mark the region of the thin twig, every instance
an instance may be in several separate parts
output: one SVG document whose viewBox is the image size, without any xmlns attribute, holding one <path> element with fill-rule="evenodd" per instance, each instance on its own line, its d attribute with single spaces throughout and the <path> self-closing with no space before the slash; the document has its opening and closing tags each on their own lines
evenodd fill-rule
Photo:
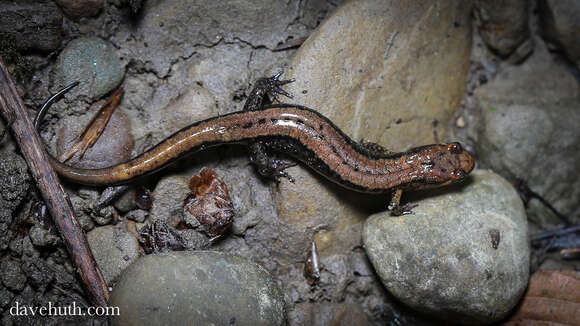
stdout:
<svg viewBox="0 0 580 326">
<path fill-rule="evenodd" d="M 44 200 L 65 243 L 69 253 L 79 273 L 83 284 L 87 290 L 90 300 L 96 305 L 105 307 L 108 297 L 108 290 L 101 273 L 90 250 L 86 238 L 74 212 L 68 196 L 60 184 L 59 180 L 50 163 L 37 133 L 26 111 L 23 103 L 10 76 L 2 58 L 0 58 L 0 113 L 11 125 L 15 141 L 17 142 Z"/>
</svg>

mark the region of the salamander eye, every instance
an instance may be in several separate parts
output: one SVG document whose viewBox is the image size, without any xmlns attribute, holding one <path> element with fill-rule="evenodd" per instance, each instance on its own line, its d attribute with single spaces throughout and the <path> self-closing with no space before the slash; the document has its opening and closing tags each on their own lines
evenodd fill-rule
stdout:
<svg viewBox="0 0 580 326">
<path fill-rule="evenodd" d="M 462 152 L 463 151 L 462 146 L 458 143 L 452 143 L 448 145 L 448 149 L 451 153 L 456 154 L 458 154 Z"/>
</svg>

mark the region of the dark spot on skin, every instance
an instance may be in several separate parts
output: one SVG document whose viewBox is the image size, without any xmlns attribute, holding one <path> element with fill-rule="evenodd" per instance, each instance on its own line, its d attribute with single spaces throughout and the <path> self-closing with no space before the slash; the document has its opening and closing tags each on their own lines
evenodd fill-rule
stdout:
<svg viewBox="0 0 580 326">
<path fill-rule="evenodd" d="M 401 120 L 400 118 L 396 120 L 395 123 L 398 124 L 402 123 L 402 118 Z"/>
<path fill-rule="evenodd" d="M 447 169 L 445 168 L 441 168 L 441 172 L 444 173 L 448 172 L 447 171 Z"/>
<path fill-rule="evenodd" d="M 273 118 L 272 118 L 269 120 L 273 123 L 276 123 L 277 121 L 277 119 Z"/>
<path fill-rule="evenodd" d="M 302 124 L 304 124 L 304 121 L 300 119 L 299 120 L 298 118 L 297 123 Z"/>
<path fill-rule="evenodd" d="M 342 165 L 347 165 L 347 162 L 346 161 L 342 161 Z"/>
<path fill-rule="evenodd" d="M 254 125 L 253 124 L 252 122 L 249 122 L 245 124 L 241 127 L 245 129 L 250 128 Z"/>
<path fill-rule="evenodd" d="M 323 130 L 323 125 L 319 125 L 319 130 Z"/>
<path fill-rule="evenodd" d="M 309 92 L 307 90 L 303 90 L 302 93 L 302 94 L 306 94 Z"/>
<path fill-rule="evenodd" d="M 358 167 L 354 167 L 354 171 L 358 172 L 359 170 L 359 168 Z"/>
<path fill-rule="evenodd" d="M 439 121 L 437 120 L 433 120 L 432 122 L 432 126 L 435 127 L 437 127 L 439 123 Z"/>
<path fill-rule="evenodd" d="M 259 125 L 260 124 L 264 124 L 266 121 L 266 119 L 262 118 L 258 120 Z"/>
</svg>

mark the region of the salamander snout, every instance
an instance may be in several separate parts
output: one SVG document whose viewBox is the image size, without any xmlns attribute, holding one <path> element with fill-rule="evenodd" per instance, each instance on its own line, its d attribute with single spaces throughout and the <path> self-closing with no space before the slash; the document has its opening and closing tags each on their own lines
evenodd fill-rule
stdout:
<svg viewBox="0 0 580 326">
<path fill-rule="evenodd" d="M 447 149 L 450 153 L 455 154 L 456 158 L 458 162 L 457 166 L 458 168 L 455 172 L 458 178 L 462 178 L 469 174 L 473 169 L 475 165 L 475 160 L 473 156 L 468 152 L 457 142 L 454 142 L 447 145 Z"/>
</svg>

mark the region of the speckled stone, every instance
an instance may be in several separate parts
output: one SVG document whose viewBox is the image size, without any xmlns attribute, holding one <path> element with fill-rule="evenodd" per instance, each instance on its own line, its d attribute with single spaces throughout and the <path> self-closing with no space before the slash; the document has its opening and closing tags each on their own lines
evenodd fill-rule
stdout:
<svg viewBox="0 0 580 326">
<path fill-rule="evenodd" d="M 231 325 L 285 325 L 284 299 L 274 280 L 264 268 L 241 257 L 217 252 L 203 251 L 187 252 L 186 251 L 144 256 L 128 268 L 112 292 L 109 304 L 120 308 L 120 316 L 111 317 L 112 325 Z"/>
<path fill-rule="evenodd" d="M 87 234 L 87 239 L 96 261 L 100 268 L 106 283 L 109 285 L 116 281 L 123 271 L 126 268 L 140 256 L 142 252 L 137 239 L 134 234 L 128 231 L 124 224 L 119 224 L 114 226 L 110 225 L 95 228 Z"/>
<path fill-rule="evenodd" d="M 367 254 L 386 288 L 402 302 L 417 310 L 439 318 L 462 323 L 482 324 L 500 320 L 517 304 L 527 285 L 529 273 L 529 261 L 530 251 L 527 236 L 527 222 L 523 205 L 516 191 L 506 180 L 491 171 L 475 170 L 464 184 L 425 193 L 423 198 L 414 198 L 413 203 L 418 204 L 413 215 L 393 217 L 387 212 L 372 215 L 365 223 L 363 239 Z"/>
<path fill-rule="evenodd" d="M 59 55 L 54 72 L 54 83 L 58 88 L 76 81 L 80 81 L 79 85 L 69 92 L 67 96 L 76 97 L 78 94 L 87 96 L 92 99 L 97 99 L 111 91 L 121 83 L 124 75 L 124 68 L 114 47 L 104 40 L 94 37 L 82 37 L 71 41 Z"/>
</svg>

